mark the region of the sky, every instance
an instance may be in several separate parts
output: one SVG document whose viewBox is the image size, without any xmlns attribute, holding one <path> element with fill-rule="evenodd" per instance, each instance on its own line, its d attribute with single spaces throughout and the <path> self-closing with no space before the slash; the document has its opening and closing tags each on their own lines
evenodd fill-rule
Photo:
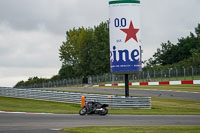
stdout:
<svg viewBox="0 0 200 133">
<path fill-rule="evenodd" d="M 84 27 L 92 27 L 108 20 L 109 18 L 109 9 L 108 0 L 0 0 L 0 87 L 3 86 L 12 87 L 19 81 L 26 80 L 30 77 L 36 76 L 44 78 L 49 78 L 57 74 L 61 66 L 61 62 L 59 59 L 59 48 L 66 39 L 66 31 L 73 28 Z M 157 50 L 162 42 L 166 42 L 169 40 L 175 44 L 179 38 L 188 36 L 190 32 L 194 33 L 194 29 L 200 21 L 200 0 L 141 0 L 141 31 L 143 55 L 143 60 L 149 59 Z"/>
</svg>

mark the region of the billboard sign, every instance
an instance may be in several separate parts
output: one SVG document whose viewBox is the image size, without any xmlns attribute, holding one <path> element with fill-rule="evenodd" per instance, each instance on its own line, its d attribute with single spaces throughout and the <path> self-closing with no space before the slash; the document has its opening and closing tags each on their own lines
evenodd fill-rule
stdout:
<svg viewBox="0 0 200 133">
<path fill-rule="evenodd" d="M 137 71 L 141 71 L 142 69 L 142 55 L 141 44 L 141 40 L 140 31 L 141 33 L 140 24 L 140 1 L 138 0 L 120 0 L 116 1 L 109 1 L 109 9 L 110 17 L 109 21 L 110 39 L 110 62 L 111 72 L 115 73 L 124 74 L 128 74 Z"/>
</svg>

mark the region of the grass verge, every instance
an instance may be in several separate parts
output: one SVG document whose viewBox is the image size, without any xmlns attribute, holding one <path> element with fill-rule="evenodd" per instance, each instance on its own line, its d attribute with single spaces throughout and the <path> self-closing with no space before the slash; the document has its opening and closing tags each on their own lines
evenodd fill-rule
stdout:
<svg viewBox="0 0 200 133">
<path fill-rule="evenodd" d="M 73 128 L 65 129 L 61 130 L 70 133 L 199 133 L 200 131 L 200 126 L 104 126 L 106 127 L 98 126 L 93 126 L 91 127 L 83 127 Z"/>
<path fill-rule="evenodd" d="M 150 109 L 111 109 L 109 113 L 114 114 L 122 114 L 139 115 L 175 115 L 200 115 L 200 103 L 199 101 L 181 100 L 173 99 L 161 98 L 157 98 L 153 97 L 152 100 L 152 108 Z"/>
<path fill-rule="evenodd" d="M 65 103 L 56 102 L 46 101 L 37 100 L 23 99 L 16 98 L 0 97 L 0 110 L 7 111 L 25 112 L 36 112 L 41 113 L 39 112 L 46 113 L 50 113 L 67 114 L 71 114 L 78 113 L 78 112 L 80 108 L 81 110 L 80 105 Z"/>
<path fill-rule="evenodd" d="M 179 91 L 196 92 L 200 92 L 200 85 L 144 85 L 140 86 L 129 86 L 130 89 L 142 89 L 159 90 L 166 90 Z M 85 92 L 83 87 L 62 87 L 58 88 L 38 88 L 44 90 L 48 90 L 65 91 L 78 92 L 82 92 L 84 93 Z M 114 86 L 114 89 L 124 89 L 124 87 L 123 86 L 119 87 L 120 86 Z M 97 88 L 101 89 L 102 88 L 113 89 L 113 87 L 108 87 L 102 86 L 104 87 L 94 87 Z M 83 90 L 84 91 L 76 90 L 77 88 L 82 88 Z M 95 88 L 93 87 L 88 87 L 91 88 Z M 106 93 L 101 93 L 104 94 L 108 94 Z M 93 92 L 96 93 L 98 92 Z M 92 91 L 91 93 L 93 93 Z"/>
<path fill-rule="evenodd" d="M 163 90 L 168 90 L 177 91 L 181 91 L 196 92 L 200 92 L 200 85 L 169 85 L 171 86 L 165 85 L 160 85 L 158 86 L 132 86 L 129 88 L 136 89 L 148 89 Z"/>
<path fill-rule="evenodd" d="M 129 86 L 130 89 L 143 89 L 158 90 L 165 90 L 180 91 L 195 92 L 200 92 L 200 85 L 145 85 L 141 86 Z M 118 89 L 119 88 L 123 88 L 124 90 L 124 87 L 119 87 L 115 86 L 114 88 Z M 98 87 L 101 88 L 113 88 L 111 87 Z"/>
<path fill-rule="evenodd" d="M 111 109 L 109 110 L 109 114 L 118 114 L 143 115 L 200 115 L 200 102 L 196 101 L 182 100 L 169 99 L 163 98 L 152 98 L 152 109 Z M 69 114 L 78 114 L 78 112 L 81 108 L 80 105 L 64 103 L 45 101 L 35 100 L 31 100 L 15 98 L 0 97 L 0 110 L 7 111 L 28 112 L 41 112 L 48 113 Z"/>
</svg>

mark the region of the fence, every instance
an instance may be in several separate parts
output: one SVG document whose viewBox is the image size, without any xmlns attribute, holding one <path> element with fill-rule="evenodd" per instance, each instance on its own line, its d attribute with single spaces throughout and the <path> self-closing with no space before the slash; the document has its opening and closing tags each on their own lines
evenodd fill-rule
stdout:
<svg viewBox="0 0 200 133">
<path fill-rule="evenodd" d="M 169 81 L 188 80 L 196 80 L 200 79 L 200 68 L 198 68 L 190 66 L 190 67 L 175 68 L 171 68 L 156 70 L 155 69 L 139 72 L 134 73 L 136 74 L 129 75 L 129 78 L 130 82 L 140 82 L 153 81 L 151 82 L 158 81 Z M 83 79 L 81 78 L 78 78 L 74 79 L 65 79 L 57 81 L 53 81 L 41 83 L 33 84 L 19 87 L 22 88 L 42 88 L 61 87 L 79 87 L 85 85 L 82 83 Z M 103 84 L 110 83 L 114 83 L 112 84 L 124 82 L 124 75 L 116 75 L 109 73 L 106 74 L 102 75 L 98 75 L 88 76 L 88 84 L 91 85 Z"/>
<path fill-rule="evenodd" d="M 122 96 L 108 95 L 91 94 L 83 93 L 64 92 L 60 91 L 52 91 L 40 90 L 26 89 L 6 88 L 0 88 L 0 96 L 9 97 L 21 98 L 28 99 L 34 99 L 38 100 L 51 101 L 64 102 L 68 103 L 81 104 L 81 96 L 85 96 L 86 98 L 86 102 L 90 101 L 94 101 L 109 105 L 109 107 L 114 108 L 151 108 L 151 98 L 149 97 L 128 97 L 126 98 Z"/>
<path fill-rule="evenodd" d="M 66 79 L 54 81 L 45 82 L 41 83 L 35 83 L 31 84 L 18 87 L 19 88 L 48 88 L 61 87 L 65 86 L 66 87 L 73 87 L 71 86 L 76 87 L 84 86 L 83 85 L 82 80 L 84 79 L 80 78 L 75 78 L 73 79 Z"/>
<path fill-rule="evenodd" d="M 171 68 L 156 70 L 155 69 L 144 71 L 139 72 L 135 72 L 134 74 L 129 75 L 129 78 L 130 82 L 136 82 L 159 81 L 170 81 L 187 80 L 195 80 L 200 79 L 200 68 L 195 68 L 191 66 L 192 67 L 175 68 Z M 124 75 L 123 75 L 105 74 L 103 75 L 91 76 L 92 80 L 92 83 L 95 84 L 117 83 L 124 82 Z"/>
</svg>

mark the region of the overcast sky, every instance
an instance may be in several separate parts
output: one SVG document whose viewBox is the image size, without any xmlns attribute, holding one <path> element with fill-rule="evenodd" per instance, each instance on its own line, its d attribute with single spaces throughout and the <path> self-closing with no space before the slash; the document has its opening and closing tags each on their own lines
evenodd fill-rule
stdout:
<svg viewBox="0 0 200 133">
<path fill-rule="evenodd" d="M 66 31 L 74 27 L 77 28 L 82 26 L 87 27 L 92 27 L 99 24 L 100 22 L 108 20 L 108 0 L 0 0 L 0 86 L 12 86 L 21 80 L 26 80 L 30 77 L 36 76 L 46 78 L 52 77 L 52 76 L 57 74 L 61 66 L 61 62 L 59 60 L 59 48 L 65 40 L 65 35 Z M 194 29 L 200 21 L 200 0 L 141 0 L 141 16 L 142 24 L 141 22 L 142 36 L 143 60 L 150 58 L 162 42 L 169 40 L 176 44 L 178 38 L 187 36 L 190 32 L 194 32 Z"/>
</svg>

